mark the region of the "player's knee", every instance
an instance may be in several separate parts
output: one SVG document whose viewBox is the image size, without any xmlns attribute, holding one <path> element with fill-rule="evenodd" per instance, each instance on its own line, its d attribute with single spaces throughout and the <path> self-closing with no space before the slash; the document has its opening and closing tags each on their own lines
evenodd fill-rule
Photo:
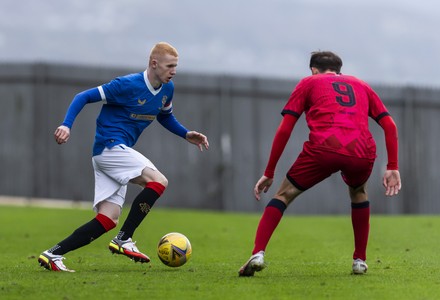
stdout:
<svg viewBox="0 0 440 300">
<path fill-rule="evenodd" d="M 163 186 L 165 188 L 167 188 L 168 184 L 168 180 L 163 174 L 161 177 L 160 175 L 160 179 L 159 177 L 156 181 L 157 182 Z"/>
<path fill-rule="evenodd" d="M 98 213 L 96 217 L 96 218 L 101 224 L 105 229 L 107 231 L 109 231 L 117 226 L 118 222 L 118 217 L 112 216 L 109 217 L 109 216 L 99 213 Z"/>
<path fill-rule="evenodd" d="M 287 206 L 297 198 L 303 191 L 300 190 L 291 184 L 286 181 L 280 188 L 276 194 L 275 193 L 275 198 L 276 198 L 284 202 Z"/>
<path fill-rule="evenodd" d="M 108 213 L 103 214 L 106 218 L 107 223 L 109 227 L 113 227 L 109 229 L 111 229 L 117 226 L 119 222 L 119 214 L 117 213 L 110 213 L 106 212 Z M 111 226 L 111 224 L 112 223 L 115 225 Z M 100 215 L 99 213 L 98 215 Z"/>
<path fill-rule="evenodd" d="M 117 226 L 119 222 L 119 218 L 111 218 L 111 219 L 114 224 L 113 228 Z"/>
<path fill-rule="evenodd" d="M 353 203 L 360 203 L 368 200 L 368 197 L 366 187 L 367 186 L 363 185 L 362 186 L 355 188 L 350 187 L 349 192 L 352 204 Z"/>
<path fill-rule="evenodd" d="M 118 223 L 120 214 L 121 214 L 121 208 L 116 204 L 112 203 L 108 201 L 101 201 L 97 206 L 97 216 L 102 219 L 97 219 L 102 223 L 106 223 L 105 227 L 111 229 L 115 227 Z M 114 225 L 111 224 L 113 223 Z"/>
<path fill-rule="evenodd" d="M 145 186 L 145 188 L 151 189 L 156 192 L 159 196 L 160 197 L 166 189 L 167 185 L 165 185 L 160 182 L 152 181 L 154 182 L 148 182 Z"/>
<path fill-rule="evenodd" d="M 138 177 L 132 180 L 131 181 L 131 182 L 139 184 L 139 185 L 144 186 L 150 182 L 156 182 L 162 185 L 165 189 L 168 185 L 168 179 L 160 172 L 156 170 L 157 171 L 153 171 L 145 172 L 145 170 L 144 170 L 141 176 Z"/>
</svg>

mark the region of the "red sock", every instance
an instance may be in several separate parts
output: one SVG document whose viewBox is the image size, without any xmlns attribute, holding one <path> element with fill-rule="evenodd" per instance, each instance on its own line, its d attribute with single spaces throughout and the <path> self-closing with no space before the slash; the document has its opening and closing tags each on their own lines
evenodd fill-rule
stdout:
<svg viewBox="0 0 440 300">
<path fill-rule="evenodd" d="M 112 229 L 116 227 L 116 224 L 108 217 L 102 214 L 97 214 L 96 217 L 95 217 L 104 228 L 106 232 L 107 232 Z"/>
<path fill-rule="evenodd" d="M 148 182 L 145 186 L 145 188 L 149 188 L 156 192 L 159 196 L 160 197 L 163 193 L 165 190 L 167 188 L 158 182 Z"/>
<path fill-rule="evenodd" d="M 370 226 L 369 222 L 370 216 L 370 212 L 369 201 L 368 201 L 357 204 L 352 204 L 352 210 L 351 214 L 354 237 L 355 251 L 354 249 L 353 259 L 358 259 L 366 260 L 366 252 L 368 240 Z"/>
<path fill-rule="evenodd" d="M 281 201 L 277 199 L 272 199 L 266 207 L 264 212 L 261 218 L 257 229 L 254 248 L 251 254 L 254 254 L 260 251 L 265 251 L 268 243 L 272 235 L 279 223 L 283 215 L 284 210 L 286 209 L 286 205 Z"/>
</svg>

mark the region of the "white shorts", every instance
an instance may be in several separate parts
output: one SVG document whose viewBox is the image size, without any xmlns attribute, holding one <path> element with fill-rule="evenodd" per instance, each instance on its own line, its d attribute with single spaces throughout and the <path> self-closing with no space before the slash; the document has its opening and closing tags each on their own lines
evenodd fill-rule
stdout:
<svg viewBox="0 0 440 300">
<path fill-rule="evenodd" d="M 95 175 L 95 194 L 93 208 L 96 212 L 97 208 L 97 204 L 105 200 L 117 204 L 122 208 L 125 200 L 127 185 L 130 180 L 139 176 L 142 174 L 142 170 L 147 167 L 154 170 L 157 170 L 153 163 L 140 153 L 133 149 L 124 145 L 120 144 L 109 149 L 105 148 L 102 154 L 92 157 L 92 161 Z"/>
</svg>

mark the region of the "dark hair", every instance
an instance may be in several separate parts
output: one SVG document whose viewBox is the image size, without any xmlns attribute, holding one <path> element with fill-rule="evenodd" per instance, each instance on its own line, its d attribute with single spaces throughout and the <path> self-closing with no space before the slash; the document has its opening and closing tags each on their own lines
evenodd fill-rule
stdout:
<svg viewBox="0 0 440 300">
<path fill-rule="evenodd" d="M 317 51 L 312 53 L 310 61 L 310 68 L 314 67 L 318 69 L 320 72 L 324 72 L 328 70 L 333 71 L 337 72 L 335 73 L 340 73 L 342 65 L 342 61 L 340 57 L 334 53 L 329 51 Z"/>
</svg>

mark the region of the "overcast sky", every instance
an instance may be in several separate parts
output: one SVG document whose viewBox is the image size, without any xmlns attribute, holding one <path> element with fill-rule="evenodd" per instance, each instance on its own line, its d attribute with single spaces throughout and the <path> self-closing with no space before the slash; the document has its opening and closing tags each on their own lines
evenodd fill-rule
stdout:
<svg viewBox="0 0 440 300">
<path fill-rule="evenodd" d="M 168 41 L 178 49 L 180 56 L 178 72 L 190 72 L 224 74 L 242 74 L 260 77 L 273 77 L 298 79 L 309 74 L 308 63 L 311 52 L 317 50 L 331 50 L 339 54 L 344 62 L 343 73 L 357 76 L 373 84 L 410 85 L 440 88 L 440 74 L 437 70 L 440 65 L 440 0 L 409 1 L 405 0 L 228 0 L 215 1 L 207 0 L 65 0 L 0 0 L 0 62 L 57 62 L 86 65 L 127 67 L 142 70 L 146 67 L 147 55 L 152 45 L 159 41 Z"/>
</svg>

